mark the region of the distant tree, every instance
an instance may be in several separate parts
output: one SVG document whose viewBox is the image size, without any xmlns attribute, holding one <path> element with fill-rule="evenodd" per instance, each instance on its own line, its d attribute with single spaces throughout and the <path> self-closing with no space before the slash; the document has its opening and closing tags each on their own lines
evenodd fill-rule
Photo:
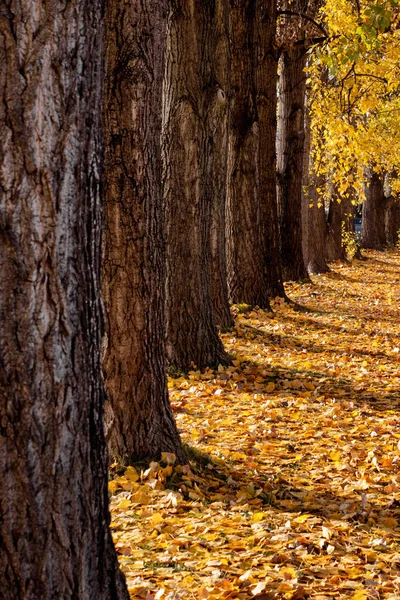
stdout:
<svg viewBox="0 0 400 600">
<path fill-rule="evenodd" d="M 363 248 L 382 250 L 386 242 L 385 227 L 385 213 L 387 205 L 387 200 L 385 196 L 384 183 L 384 176 L 371 169 L 366 170 L 365 199 L 362 208 L 362 222 L 361 243 Z"/>
<path fill-rule="evenodd" d="M 185 459 L 169 402 L 165 370 L 165 337 L 164 304 L 165 248 L 163 234 L 163 212 L 161 170 L 161 122 L 162 88 L 166 33 L 166 2 L 147 0 L 140 2 L 131 1 L 122 3 L 108 0 L 106 4 L 106 75 L 104 119 L 106 144 L 104 278 L 103 285 L 106 320 L 106 331 L 103 367 L 108 401 L 106 415 L 107 434 L 110 451 L 130 463 L 139 459 L 158 459 L 162 451 L 174 452 L 180 461 Z"/>
<path fill-rule="evenodd" d="M 207 136 L 216 120 L 210 119 L 210 107 L 219 102 L 226 102 L 226 94 L 210 68 L 210 62 L 215 51 L 213 37 L 215 0 L 170 0 L 164 88 L 163 127 L 164 196 L 166 221 L 167 265 L 166 290 L 167 354 L 169 362 L 179 368 L 187 369 L 194 363 L 200 368 L 229 362 L 217 332 L 212 306 L 210 265 L 211 261 L 210 237 L 212 202 L 210 191 L 210 174 L 214 171 L 209 162 L 210 143 Z"/>
<path fill-rule="evenodd" d="M 342 228 L 344 207 L 335 187 L 331 185 L 331 196 L 329 202 L 328 215 L 327 219 L 326 240 L 327 257 L 329 261 L 339 260 L 343 260 L 346 258 L 345 251 L 342 241 Z"/>
<path fill-rule="evenodd" d="M 76 0 L 53 2 L 8 0 L 0 5 L 0 152 L 2 167 L 0 171 L 0 594 L 6 600 L 90 599 L 95 600 L 128 600 L 129 596 L 118 563 L 109 528 L 107 480 L 107 456 L 103 425 L 104 395 L 101 376 L 102 309 L 100 295 L 100 274 L 102 217 L 100 187 L 102 168 L 102 143 L 101 128 L 103 28 L 101 0 Z"/>
<path fill-rule="evenodd" d="M 228 284 L 231 302 L 243 302 L 269 309 L 269 299 L 284 295 L 279 259 L 276 196 L 276 114 L 277 52 L 275 46 L 276 18 L 276 1 L 272 0 L 265 2 L 249 0 L 240 3 L 230 0 L 229 26 L 231 47 L 231 101 L 229 130 L 227 213 L 227 248 Z"/>
<path fill-rule="evenodd" d="M 399 241 L 400 223 L 400 203 L 399 199 L 392 195 L 388 199 L 388 205 L 385 216 L 385 238 L 386 244 L 392 246 L 396 245 Z"/>
</svg>

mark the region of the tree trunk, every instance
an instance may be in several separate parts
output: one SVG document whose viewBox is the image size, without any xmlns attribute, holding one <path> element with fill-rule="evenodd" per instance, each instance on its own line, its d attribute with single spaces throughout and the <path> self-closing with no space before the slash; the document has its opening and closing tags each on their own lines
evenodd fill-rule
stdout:
<svg viewBox="0 0 400 600">
<path fill-rule="evenodd" d="M 106 318 L 106 331 L 103 366 L 108 400 L 106 414 L 107 434 L 110 452 L 130 464 L 138 460 L 158 459 L 163 451 L 175 452 L 179 460 L 185 460 L 169 401 L 165 371 L 164 291 L 165 253 L 163 234 L 160 137 L 161 129 L 162 85 L 166 34 L 166 8 L 164 2 L 133 1 L 122 3 L 106 0 L 106 77 L 104 118 L 106 143 L 104 277 L 103 289 Z"/>
<path fill-rule="evenodd" d="M 390 197 L 389 205 L 386 212 L 385 217 L 385 228 L 386 244 L 391 246 L 395 246 L 399 242 L 400 220 L 400 202 L 396 198 Z"/>
<path fill-rule="evenodd" d="M 226 256 L 226 200 L 228 132 L 229 102 L 230 93 L 229 89 L 230 57 L 228 21 L 228 0 L 216 0 L 211 39 L 211 55 L 209 59 L 207 76 L 210 81 L 210 98 L 208 106 L 206 126 L 207 143 L 206 150 L 208 183 L 207 188 L 210 194 L 210 200 L 212 209 L 211 216 L 211 294 L 214 317 L 216 325 L 226 330 L 234 325 L 234 321 L 230 312 L 228 296 Z"/>
<path fill-rule="evenodd" d="M 342 260 L 346 259 L 344 248 L 342 244 L 342 233 L 343 211 L 342 203 L 337 200 L 334 195 L 330 198 L 329 207 L 326 234 L 326 239 L 327 257 L 328 261 Z"/>
<path fill-rule="evenodd" d="M 304 71 L 306 65 L 307 55 L 303 45 L 297 45 L 285 50 L 282 55 L 281 64 L 279 103 L 278 134 L 277 154 L 278 160 L 278 204 L 281 260 L 284 280 L 299 280 L 308 278 L 307 270 L 303 256 L 302 229 L 302 203 L 303 161 L 305 137 L 304 125 L 305 109 L 306 75 Z"/>
<path fill-rule="evenodd" d="M 368 181 L 365 187 L 365 200 L 362 206 L 362 228 L 361 243 L 363 248 L 382 250 L 385 244 L 385 212 L 387 203 L 384 192 L 384 177 L 373 171 L 368 171 Z"/>
<path fill-rule="evenodd" d="M 100 127 L 102 76 L 102 2 L 98 0 L 72 0 L 62 3 L 23 2 L 10 0 L 0 6 L 0 153 L 3 162 L 0 177 L 0 435 L 0 583 L 2 597 L 8 600 L 67 599 L 120 600 L 129 598 L 110 535 L 107 484 L 107 456 L 103 425 L 103 390 L 101 376 L 102 312 L 100 294 L 100 274 L 102 218 L 100 188 L 102 165 L 102 140 Z"/>
<path fill-rule="evenodd" d="M 276 127 L 276 96 L 277 62 L 274 49 L 276 18 L 276 8 L 274 0 L 264 2 L 248 0 L 241 3 L 231 1 L 230 13 L 231 67 L 231 102 L 228 159 L 227 224 L 228 285 L 231 301 L 235 303 L 246 303 L 269 309 L 269 298 L 284 296 L 279 260 L 277 229 L 276 194 L 276 156 L 275 149 Z"/>
<path fill-rule="evenodd" d="M 317 188 L 320 187 L 318 177 L 310 183 L 308 194 L 309 201 L 308 212 L 308 229 L 306 233 L 308 240 L 308 251 L 307 266 L 309 274 L 316 274 L 329 272 L 329 267 L 327 263 L 327 249 L 326 245 L 327 231 L 327 227 L 324 200 L 317 192 Z"/>
<path fill-rule="evenodd" d="M 327 272 L 330 270 L 327 263 L 326 252 L 326 222 L 324 200 L 318 191 L 319 188 L 323 188 L 324 182 L 323 177 L 315 172 L 312 151 L 311 120 L 309 110 L 306 102 L 305 129 L 305 139 L 303 169 L 302 225 L 303 236 L 302 236 L 304 260 L 309 274 L 317 274 Z"/>
<path fill-rule="evenodd" d="M 199 369 L 228 361 L 216 329 L 211 302 L 210 251 L 211 205 L 210 192 L 208 188 L 210 168 L 207 157 L 208 142 L 207 127 L 209 108 L 218 94 L 221 102 L 226 102 L 223 91 L 218 88 L 210 77 L 209 58 L 212 54 L 210 31 L 212 31 L 214 0 L 170 0 L 164 88 L 163 129 L 164 193 L 166 221 L 167 263 L 166 297 L 167 355 L 171 364 L 183 369 L 189 369 L 194 363 Z"/>
</svg>

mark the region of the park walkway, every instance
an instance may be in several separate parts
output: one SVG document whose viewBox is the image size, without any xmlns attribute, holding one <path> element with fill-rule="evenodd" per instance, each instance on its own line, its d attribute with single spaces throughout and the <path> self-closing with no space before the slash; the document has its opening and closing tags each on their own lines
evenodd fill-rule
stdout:
<svg viewBox="0 0 400 600">
<path fill-rule="evenodd" d="M 314 277 L 312 284 L 288 284 L 287 294 L 308 311 L 300 311 L 276 301 L 273 315 L 258 310 L 237 314 L 235 331 L 221 336 L 234 361 L 232 367 L 169 379 L 170 392 L 177 422 L 192 461 L 190 466 L 175 468 L 171 454 L 142 474 L 134 467 L 111 482 L 114 537 L 132 598 L 163 599 L 311 599 L 396 600 L 400 599 L 400 391 L 400 252 L 368 253 L 368 261 L 333 265 L 331 273 Z"/>
</svg>

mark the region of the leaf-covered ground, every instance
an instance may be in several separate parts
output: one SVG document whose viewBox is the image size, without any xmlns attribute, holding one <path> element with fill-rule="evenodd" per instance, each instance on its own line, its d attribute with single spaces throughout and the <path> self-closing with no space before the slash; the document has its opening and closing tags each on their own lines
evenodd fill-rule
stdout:
<svg viewBox="0 0 400 600">
<path fill-rule="evenodd" d="M 174 455 L 165 455 L 161 464 L 153 464 L 145 473 L 131 467 L 110 482 L 114 538 L 132 598 L 162 599 L 293 599 L 400 599 L 400 414 L 399 410 L 400 338 L 398 310 L 400 297 L 400 252 L 368 253 L 369 260 L 348 265 L 335 264 L 331 273 L 314 277 L 312 284 L 287 286 L 289 296 L 309 311 L 297 311 L 287 304 L 275 303 L 273 316 L 260 310 L 237 315 L 235 331 L 223 335 L 224 343 L 234 357 L 234 366 L 204 373 L 196 372 L 169 380 L 171 399 L 182 436 L 189 449 L 192 464 L 183 468 L 172 466 Z"/>
</svg>

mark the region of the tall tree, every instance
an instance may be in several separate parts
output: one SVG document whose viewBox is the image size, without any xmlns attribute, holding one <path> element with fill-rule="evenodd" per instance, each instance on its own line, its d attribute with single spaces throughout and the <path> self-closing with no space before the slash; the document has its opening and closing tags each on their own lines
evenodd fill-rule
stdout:
<svg viewBox="0 0 400 600">
<path fill-rule="evenodd" d="M 365 200 L 362 206 L 362 222 L 361 243 L 363 248 L 377 249 L 382 250 L 386 242 L 385 229 L 385 214 L 387 203 L 384 187 L 384 176 L 371 169 L 366 170 L 367 180 L 365 186 Z"/>
<path fill-rule="evenodd" d="M 387 199 L 388 203 L 387 209 L 385 215 L 385 238 L 386 244 L 393 246 L 399 243 L 400 220 L 400 203 L 399 199 L 392 195 Z"/>
<path fill-rule="evenodd" d="M 330 271 L 327 263 L 326 242 L 326 223 L 324 199 L 319 190 L 324 187 L 324 177 L 316 172 L 316 168 L 315 161 L 313 156 L 310 107 L 311 108 L 310 94 L 308 89 L 306 102 L 305 125 L 305 138 L 303 168 L 302 225 L 303 256 L 309 274 L 316 274 Z"/>
<path fill-rule="evenodd" d="M 279 85 L 279 108 L 277 158 L 278 170 L 278 205 L 280 240 L 280 250 L 283 276 L 285 280 L 293 280 L 306 279 L 308 275 L 303 256 L 302 231 L 302 199 L 303 165 L 305 134 L 304 126 L 305 120 L 305 106 L 306 76 L 305 71 L 307 55 L 304 45 L 300 44 L 284 49 L 281 58 L 281 69 Z"/>
<path fill-rule="evenodd" d="M 329 261 L 340 260 L 346 260 L 345 251 L 342 242 L 343 205 L 340 199 L 336 193 L 333 185 L 329 204 L 326 233 L 326 241 L 327 257 Z"/>
<path fill-rule="evenodd" d="M 212 35 L 215 0 L 170 0 L 164 88 L 163 129 L 164 190 L 166 225 L 167 261 L 166 296 L 167 355 L 171 364 L 187 370 L 194 363 L 200 368 L 228 361 L 216 329 L 211 299 L 210 269 L 211 253 L 210 249 L 211 203 L 209 187 L 209 176 L 207 126 L 210 103 L 214 102 L 215 95 L 220 96 L 220 101 L 225 102 L 224 93 L 209 67 L 209 62 L 212 52 Z"/>
<path fill-rule="evenodd" d="M 107 485 L 107 455 L 103 427 L 103 392 L 100 363 L 102 326 L 100 278 L 102 214 L 99 181 L 102 171 L 102 139 L 100 127 L 102 76 L 103 29 L 101 0 L 71 0 L 67 3 L 11 0 L 0 5 L 0 153 L 2 160 L 0 175 L 0 582 L 2 596 L 8 600 L 66 598 L 129 600 L 110 534 Z"/>
<path fill-rule="evenodd" d="M 207 76 L 210 81 L 209 91 L 210 97 L 207 108 L 206 130 L 207 140 L 206 152 L 207 160 L 207 188 L 210 194 L 211 210 L 211 295 L 214 318 L 217 326 L 224 328 L 231 328 L 234 323 L 229 307 L 227 279 L 226 248 L 226 208 L 228 129 L 230 86 L 230 51 L 228 18 L 229 14 L 228 0 L 215 0 L 215 8 L 212 23 L 211 34 L 210 53 Z"/>
<path fill-rule="evenodd" d="M 163 231 L 161 165 L 161 122 L 162 88 L 166 34 L 166 2 L 147 0 L 122 3 L 106 0 L 106 77 L 104 114 L 106 149 L 105 197 L 104 292 L 106 320 L 105 350 L 103 364 L 108 402 L 106 415 L 107 434 L 110 451 L 130 463 L 139 459 L 156 459 L 164 451 L 174 452 L 180 460 L 184 459 L 181 444 L 169 402 L 165 370 L 164 290 L 165 254 Z"/>
<path fill-rule="evenodd" d="M 227 252 L 229 293 L 232 301 L 236 303 L 243 302 L 269 309 L 269 299 L 278 296 L 284 296 L 284 292 L 279 261 L 276 199 L 276 104 L 277 54 L 275 49 L 276 11 L 276 0 L 264 2 L 249 0 L 242 2 L 230 1 L 231 79 L 231 105 L 229 127 L 227 211 Z"/>
</svg>

